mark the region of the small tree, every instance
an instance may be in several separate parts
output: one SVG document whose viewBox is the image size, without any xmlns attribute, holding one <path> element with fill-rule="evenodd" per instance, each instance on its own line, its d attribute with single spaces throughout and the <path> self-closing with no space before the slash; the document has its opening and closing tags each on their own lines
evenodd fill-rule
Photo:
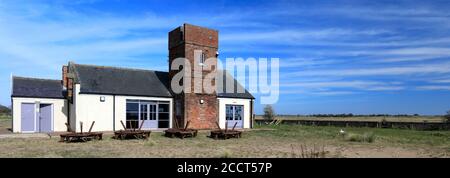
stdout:
<svg viewBox="0 0 450 178">
<path fill-rule="evenodd" d="M 266 105 L 264 108 L 264 119 L 269 120 L 273 120 L 275 117 L 275 113 L 273 107 L 270 105 Z"/>
</svg>

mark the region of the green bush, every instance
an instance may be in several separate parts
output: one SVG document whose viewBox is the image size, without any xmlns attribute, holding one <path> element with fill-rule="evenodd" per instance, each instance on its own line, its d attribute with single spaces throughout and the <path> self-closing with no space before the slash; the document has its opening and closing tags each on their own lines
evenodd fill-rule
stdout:
<svg viewBox="0 0 450 178">
<path fill-rule="evenodd" d="M 371 132 L 366 132 L 362 134 L 348 133 L 347 135 L 346 133 L 345 140 L 353 142 L 366 142 L 371 143 L 375 141 L 375 135 Z"/>
<path fill-rule="evenodd" d="M 264 113 L 263 118 L 267 120 L 274 120 L 275 116 L 275 112 L 272 106 L 270 105 L 266 105 L 264 108 Z"/>
</svg>

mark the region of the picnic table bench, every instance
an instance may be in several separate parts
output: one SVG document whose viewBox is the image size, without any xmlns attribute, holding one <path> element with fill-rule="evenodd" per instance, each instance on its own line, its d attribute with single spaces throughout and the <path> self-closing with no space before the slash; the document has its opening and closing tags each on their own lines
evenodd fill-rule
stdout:
<svg viewBox="0 0 450 178">
<path fill-rule="evenodd" d="M 232 129 L 233 130 L 228 130 L 227 124 L 226 122 L 225 126 L 226 124 L 225 129 L 221 129 L 218 123 L 216 121 L 216 124 L 218 128 L 218 130 L 212 130 L 210 133 L 210 138 L 217 139 L 222 139 L 237 138 L 241 138 L 242 136 L 242 131 L 234 130 L 237 124 L 238 123 L 235 123 Z"/>
<path fill-rule="evenodd" d="M 146 140 L 150 137 L 151 133 L 151 131 L 147 130 L 141 130 L 143 125 L 144 121 L 142 122 L 140 126 L 137 130 L 134 128 L 130 129 L 126 128 L 125 124 L 121 121 L 120 121 L 124 129 L 124 130 L 115 131 L 114 134 L 114 139 L 118 139 L 122 140 L 129 139 L 146 139 Z"/>
<path fill-rule="evenodd" d="M 190 121 L 188 121 L 185 127 L 186 128 L 179 128 L 178 124 L 176 121 L 175 124 L 177 128 L 174 128 L 165 130 L 165 136 L 168 137 L 172 138 L 177 137 L 183 139 L 189 137 L 196 137 L 198 132 L 198 130 L 194 129 L 188 129 L 188 128 Z"/>
<path fill-rule="evenodd" d="M 92 140 L 102 140 L 103 134 L 104 133 L 98 132 L 91 132 L 94 124 L 95 124 L 95 121 L 93 121 L 90 128 L 88 132 L 83 132 L 83 122 L 80 122 L 80 129 L 81 131 L 77 133 L 77 132 L 72 131 L 67 123 L 66 124 L 70 133 L 60 134 L 60 142 L 67 142 L 65 143 L 72 142 L 86 142 Z"/>
</svg>

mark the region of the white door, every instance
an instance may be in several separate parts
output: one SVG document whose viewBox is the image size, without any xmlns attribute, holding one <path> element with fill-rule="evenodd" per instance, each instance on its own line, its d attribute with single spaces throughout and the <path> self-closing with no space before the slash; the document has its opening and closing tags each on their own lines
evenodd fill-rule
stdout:
<svg viewBox="0 0 450 178">
<path fill-rule="evenodd" d="M 227 127 L 230 128 L 234 127 L 235 125 L 235 128 L 243 128 L 243 120 L 244 106 L 242 105 L 226 105 L 226 117 Z"/>
<path fill-rule="evenodd" d="M 139 124 L 143 124 L 141 123 L 144 122 L 142 128 L 149 128 L 147 129 L 154 128 L 158 128 L 157 109 L 157 104 L 155 103 L 148 103 L 142 102 L 144 103 L 140 103 L 140 113 Z"/>
</svg>

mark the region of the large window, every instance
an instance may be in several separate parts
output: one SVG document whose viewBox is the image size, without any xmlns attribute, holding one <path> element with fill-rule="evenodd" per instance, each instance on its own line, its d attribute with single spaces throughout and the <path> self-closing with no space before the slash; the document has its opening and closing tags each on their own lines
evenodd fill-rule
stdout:
<svg viewBox="0 0 450 178">
<path fill-rule="evenodd" d="M 137 128 L 139 123 L 139 102 L 135 102 L 129 101 L 131 102 L 127 102 L 126 107 L 126 127 L 129 128 Z"/>
<path fill-rule="evenodd" d="M 164 103 L 160 102 L 158 105 L 158 128 L 169 128 L 170 111 L 170 107 L 169 103 Z"/>
<path fill-rule="evenodd" d="M 126 109 L 126 128 L 138 128 L 143 122 L 143 128 L 169 128 L 170 112 L 170 106 L 169 102 L 157 101 L 132 100 L 131 100 L 127 100 Z"/>
</svg>

